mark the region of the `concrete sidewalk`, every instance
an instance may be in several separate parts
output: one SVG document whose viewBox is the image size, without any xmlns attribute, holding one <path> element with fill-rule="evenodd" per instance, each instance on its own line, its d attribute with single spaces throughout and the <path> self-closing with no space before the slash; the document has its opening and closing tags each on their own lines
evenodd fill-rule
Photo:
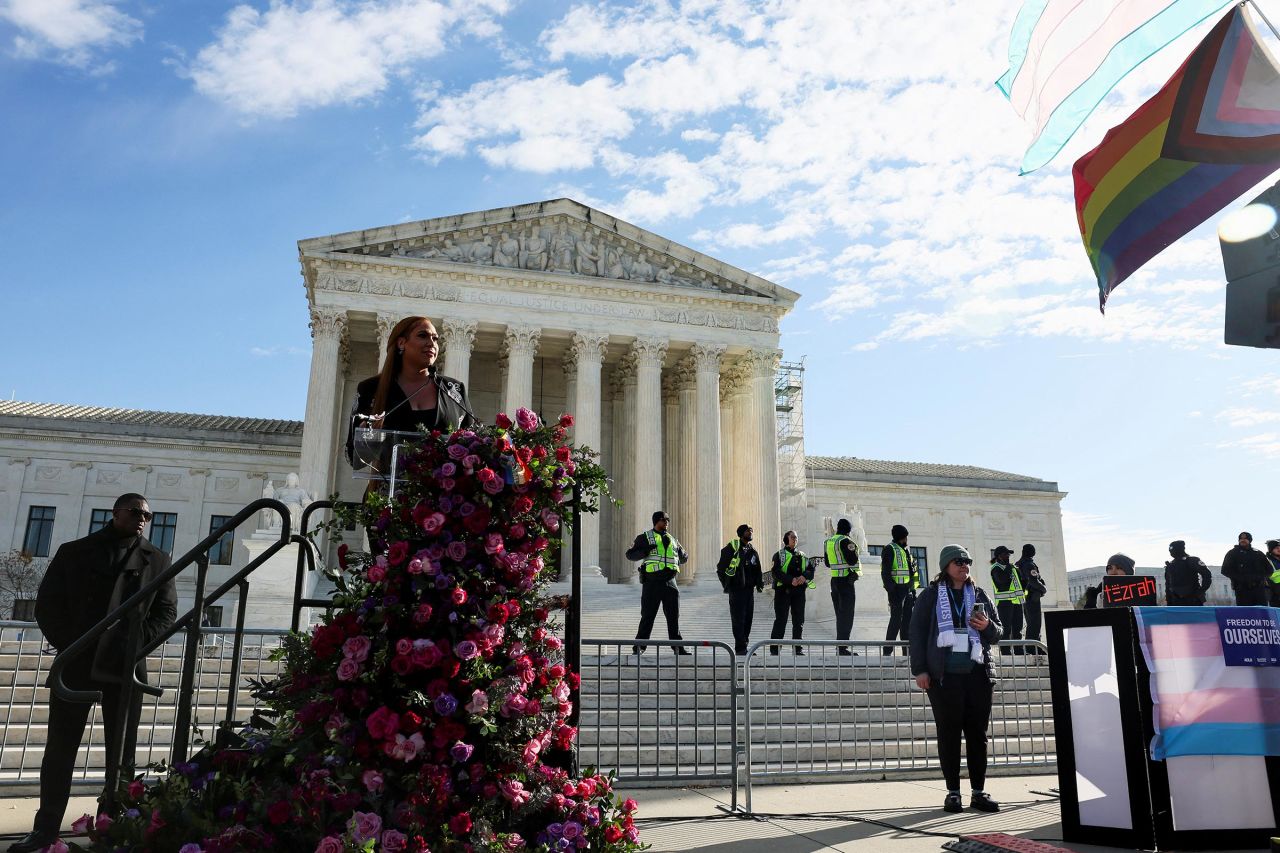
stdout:
<svg viewBox="0 0 1280 853">
<path fill-rule="evenodd" d="M 971 811 L 952 815 L 941 810 L 946 786 L 939 780 L 754 786 L 752 807 L 757 819 L 726 817 L 719 807 L 728 807 L 731 801 L 729 788 L 624 789 L 622 793 L 637 799 L 642 841 L 652 845 L 653 852 L 696 851 L 700 853 L 808 853 L 812 851 L 892 851 L 898 853 L 933 853 L 955 836 L 997 832 L 1038 840 L 1078 853 L 1101 853 L 1121 849 L 1062 842 L 1058 801 L 1051 791 L 1057 787 L 1056 775 L 991 777 L 986 789 L 1003 807 L 997 815 Z M 816 819 L 799 819 L 780 815 L 814 815 Z M 821 815 L 842 812 L 840 817 Z M 898 828 L 875 824 L 875 820 Z"/>
<path fill-rule="evenodd" d="M 695 851 L 702 853 L 810 853 L 814 851 L 858 851 L 862 853 L 935 853 L 949 839 L 964 834 L 998 832 L 1045 841 L 1075 853 L 1113 853 L 1118 849 L 1057 841 L 1061 836 L 1057 799 L 1050 792 L 1058 783 L 1055 775 L 993 777 L 987 791 L 1003 805 L 1000 814 L 986 814 L 969 811 L 952 815 L 940 809 L 946 788 L 940 780 L 754 786 L 753 793 L 754 820 L 724 814 L 732 799 L 728 787 L 620 789 L 620 794 L 637 799 L 641 838 L 656 853 Z M 38 803 L 35 797 L 0 798 L 0 850 L 29 830 Z M 96 806 L 95 797 L 73 797 L 67 812 L 68 822 Z M 811 815 L 815 818 L 786 817 L 781 815 Z"/>
</svg>

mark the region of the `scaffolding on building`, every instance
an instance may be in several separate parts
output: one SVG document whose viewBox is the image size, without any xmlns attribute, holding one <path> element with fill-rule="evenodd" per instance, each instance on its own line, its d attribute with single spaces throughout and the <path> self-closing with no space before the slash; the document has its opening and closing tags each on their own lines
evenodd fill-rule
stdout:
<svg viewBox="0 0 1280 853">
<path fill-rule="evenodd" d="M 775 376 L 775 396 L 778 451 L 778 465 L 781 511 L 784 522 L 792 526 L 802 517 L 806 506 L 806 470 L 804 446 L 803 389 L 804 361 L 795 362 L 781 362 Z"/>
</svg>

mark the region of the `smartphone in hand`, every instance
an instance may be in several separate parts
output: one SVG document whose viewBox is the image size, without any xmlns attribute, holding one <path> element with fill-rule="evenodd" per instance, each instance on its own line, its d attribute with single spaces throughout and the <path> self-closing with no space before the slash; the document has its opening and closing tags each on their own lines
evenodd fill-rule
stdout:
<svg viewBox="0 0 1280 853">
<path fill-rule="evenodd" d="M 986 618 L 985 604 L 981 602 L 975 602 L 972 609 L 972 615 L 976 616 L 980 615 Z"/>
</svg>

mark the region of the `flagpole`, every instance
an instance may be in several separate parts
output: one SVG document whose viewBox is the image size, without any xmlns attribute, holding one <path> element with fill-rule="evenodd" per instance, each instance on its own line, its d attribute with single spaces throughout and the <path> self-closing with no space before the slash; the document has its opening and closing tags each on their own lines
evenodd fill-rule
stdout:
<svg viewBox="0 0 1280 853">
<path fill-rule="evenodd" d="M 1251 6 L 1264 22 L 1276 38 L 1280 40 L 1280 33 L 1263 12 L 1258 4 L 1253 0 L 1245 0 L 1245 4 Z"/>
</svg>

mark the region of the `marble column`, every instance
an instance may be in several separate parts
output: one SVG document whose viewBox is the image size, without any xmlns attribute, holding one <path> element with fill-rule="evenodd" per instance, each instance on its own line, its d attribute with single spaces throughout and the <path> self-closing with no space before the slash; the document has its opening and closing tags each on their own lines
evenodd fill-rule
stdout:
<svg viewBox="0 0 1280 853">
<path fill-rule="evenodd" d="M 573 442 L 575 446 L 586 446 L 599 453 L 602 447 L 601 384 L 601 368 L 608 344 L 608 334 L 576 333 L 571 344 L 575 357 L 576 377 L 570 411 L 574 416 Z M 600 527 L 601 517 L 599 513 L 586 513 L 581 516 L 581 559 L 583 567 L 600 565 Z"/>
<path fill-rule="evenodd" d="M 628 491 L 631 496 L 631 525 L 637 532 L 648 528 L 652 522 L 652 513 L 660 507 L 661 493 L 661 370 L 667 347 L 667 340 L 640 336 L 632 345 L 636 365 L 635 384 L 635 418 L 629 421 L 630 445 L 625 455 L 631 458 L 631 487 Z"/>
<path fill-rule="evenodd" d="M 545 414 L 548 419 L 558 419 L 559 415 L 570 411 L 576 398 L 577 372 L 577 354 L 571 346 L 564 354 L 561 362 L 565 386 L 565 405 L 558 411 L 546 410 Z M 571 532 L 568 527 L 561 527 L 562 533 L 560 556 L 560 578 L 569 578 L 573 556 Z M 574 431 L 571 427 L 566 433 L 566 441 L 570 446 L 574 445 Z"/>
<path fill-rule="evenodd" d="M 699 505 L 698 420 L 695 359 L 688 357 L 677 366 L 675 385 L 678 397 L 676 427 L 668 437 L 667 453 L 679 457 L 675 482 L 669 489 L 675 493 L 683 517 L 682 528 L 686 531 L 682 541 L 690 554 L 690 560 L 681 574 L 681 583 L 692 584 L 700 570 L 709 570 L 714 564 L 716 555 L 704 548 L 703 523 Z M 718 439 L 717 433 L 715 476 L 719 480 Z"/>
<path fill-rule="evenodd" d="M 736 487 L 734 456 L 735 451 L 734 434 L 733 400 L 737 394 L 732 375 L 727 373 L 720 376 L 719 391 L 719 407 L 721 458 L 721 508 L 722 524 L 718 536 L 726 542 L 733 537 L 733 532 L 742 521 L 736 518 L 736 508 L 734 498 Z"/>
<path fill-rule="evenodd" d="M 392 331 L 400 318 L 395 315 L 378 314 L 376 318 L 376 330 L 377 336 L 375 358 L 375 373 L 380 373 L 391 344 L 390 339 Z"/>
<path fill-rule="evenodd" d="M 614 495 L 624 503 L 613 512 L 612 561 L 610 576 L 610 583 L 631 583 L 636 581 L 635 565 L 625 558 L 625 553 L 638 533 L 648 528 L 648 524 L 637 529 L 633 523 L 635 497 L 634 490 L 635 456 L 632 441 L 632 430 L 636 420 L 636 365 L 633 353 L 629 352 L 612 370 L 610 382 L 613 393 L 613 432 L 612 475 Z"/>
<path fill-rule="evenodd" d="M 502 410 L 513 418 L 518 407 L 533 408 L 533 364 L 540 337 L 540 329 L 529 326 L 509 326 L 503 342 L 503 353 L 507 362 Z"/>
<path fill-rule="evenodd" d="M 662 478 L 660 488 L 659 505 L 671 516 L 673 528 L 681 542 L 691 537 L 696 529 L 689 514 L 681 503 L 678 487 L 681 457 L 678 440 L 679 426 L 679 399 L 674 373 L 669 371 L 662 376 L 661 395 L 662 404 L 660 453 Z M 681 582 L 688 580 L 682 576 Z"/>
<path fill-rule="evenodd" d="M 340 353 L 347 326 L 346 310 L 318 307 L 311 308 L 313 347 L 299 469 L 301 483 L 309 493 L 318 499 L 327 498 L 333 490 L 330 475 L 335 466 L 337 450 L 335 437 L 339 433 L 336 414 Z"/>
<path fill-rule="evenodd" d="M 444 349 L 443 373 L 461 382 L 465 385 L 469 385 L 469 367 L 477 326 L 475 322 L 452 320 L 447 318 L 442 321 L 440 333 L 441 343 Z"/>
<path fill-rule="evenodd" d="M 777 446 L 777 422 L 775 382 L 780 356 L 776 349 L 751 350 L 746 361 L 750 372 L 750 394 L 756 443 L 752 455 L 758 471 L 757 477 L 759 485 L 757 507 L 760 520 L 758 530 L 762 531 L 780 546 L 782 534 L 780 516 L 780 499 Z"/>
<path fill-rule="evenodd" d="M 723 480 L 721 452 L 720 361 L 724 351 L 724 346 L 696 344 L 692 351 L 694 373 L 693 404 L 695 424 L 692 441 L 686 442 L 695 449 L 694 464 L 690 466 L 695 485 L 694 514 L 697 526 L 696 551 L 701 565 L 709 571 L 719 553 L 720 546 L 732 536 L 721 538 L 724 531 L 722 497 Z M 688 400 L 682 397 L 682 404 Z"/>
</svg>

